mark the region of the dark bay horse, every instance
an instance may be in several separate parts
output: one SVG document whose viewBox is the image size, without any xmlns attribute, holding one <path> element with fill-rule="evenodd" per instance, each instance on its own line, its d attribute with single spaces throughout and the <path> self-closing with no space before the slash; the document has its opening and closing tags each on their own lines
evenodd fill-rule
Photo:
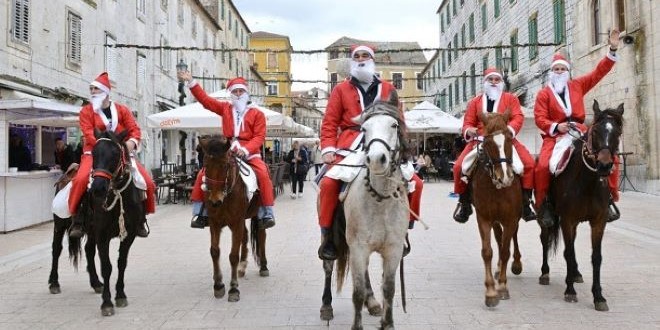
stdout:
<svg viewBox="0 0 660 330">
<path fill-rule="evenodd" d="M 542 228 L 541 235 L 543 254 L 542 274 L 539 279 L 541 285 L 549 285 L 549 268 L 547 260 L 549 250 L 556 251 L 559 236 L 562 235 L 565 247 L 564 256 L 567 264 L 566 287 L 564 299 L 568 302 L 578 302 L 574 284 L 583 282 L 576 259 L 575 250 L 575 242 L 577 227 L 580 222 L 588 221 L 591 227 L 593 281 L 592 288 L 595 310 L 605 311 L 609 309 L 606 300 L 603 296 L 600 281 L 600 270 L 602 259 L 601 245 L 608 215 L 609 192 L 607 178 L 613 166 L 614 156 L 618 150 L 619 140 L 622 133 L 624 108 L 622 103 L 615 109 L 600 110 L 598 102 L 594 100 L 593 108 L 594 114 L 593 124 L 588 128 L 587 133 L 583 135 L 577 130 L 571 130 L 579 137 L 573 141 L 574 151 L 563 172 L 551 180 L 548 195 L 554 205 L 551 210 L 558 218 L 550 228 Z"/>
<path fill-rule="evenodd" d="M 213 264 L 214 297 L 221 298 L 225 295 L 225 287 L 219 261 L 220 251 L 220 240 L 221 230 L 228 226 L 232 234 L 232 242 L 229 257 L 231 268 L 231 277 L 228 301 L 235 302 L 240 300 L 240 292 L 238 288 L 238 277 L 244 275 L 247 262 L 247 240 L 248 234 L 245 223 L 245 219 L 252 218 L 251 227 L 252 254 L 260 268 L 260 276 L 269 276 L 265 248 L 266 233 L 264 229 L 258 228 L 257 214 L 260 198 L 256 192 L 249 201 L 247 195 L 247 187 L 239 173 L 247 170 L 247 164 L 238 161 L 236 156 L 230 150 L 231 141 L 223 136 L 216 135 L 200 137 L 200 144 L 204 152 L 205 176 L 204 180 L 206 188 L 205 197 L 205 205 L 208 210 L 211 238 L 210 252 Z"/>
<path fill-rule="evenodd" d="M 65 218 L 61 218 L 54 214 L 53 229 L 52 256 L 51 271 L 49 277 L 49 289 L 50 293 L 55 294 L 61 293 L 58 272 L 59 258 L 63 248 L 62 242 L 65 235 L 68 237 L 68 242 L 69 258 L 75 269 L 77 269 L 80 256 L 80 250 L 81 238 L 70 238 L 67 234 L 72 222 L 71 217 Z M 55 184 L 57 193 L 66 186 L 66 185 L 77 174 L 78 164 L 72 164 Z M 99 280 L 95 269 L 89 272 L 90 276 L 90 284 L 96 293 L 101 293 L 103 289 L 103 284 Z M 87 256 L 93 260 L 95 255 L 95 246 L 88 240 L 85 248 Z"/>
<path fill-rule="evenodd" d="M 104 316 L 114 315 L 114 306 L 112 302 L 109 283 L 112 270 L 112 266 L 109 255 L 109 246 L 111 238 L 120 237 L 121 241 L 119 248 L 118 265 L 118 271 L 115 300 L 117 307 L 124 307 L 128 305 L 127 297 L 124 291 L 124 275 L 130 248 L 135 238 L 140 219 L 144 216 L 143 192 L 135 186 L 131 172 L 130 154 L 123 142 L 127 134 L 127 130 L 118 134 L 108 131 L 101 132 L 95 131 L 97 142 L 92 152 L 93 160 L 92 182 L 91 187 L 83 198 L 82 204 L 79 211 L 83 213 L 87 235 L 87 241 L 85 250 L 88 264 L 87 268 L 92 286 L 98 281 L 94 259 L 94 246 L 98 251 L 103 282 L 107 284 L 103 286 L 101 311 Z"/>
<path fill-rule="evenodd" d="M 482 246 L 481 252 L 485 268 L 485 284 L 486 288 L 485 303 L 489 308 L 497 305 L 500 299 L 509 299 L 506 270 L 510 254 L 511 239 L 514 241 L 514 261 L 512 265 L 512 272 L 519 275 L 522 270 L 521 256 L 518 248 L 517 239 L 518 224 L 522 211 L 522 190 L 519 177 L 514 173 L 512 165 L 513 143 L 513 136 L 507 126 L 511 112 L 507 111 L 503 114 L 480 114 L 484 127 L 483 142 L 478 146 L 479 150 L 471 181 L 473 194 L 473 203 L 475 208 Z M 491 229 L 493 229 L 498 246 L 499 255 L 497 276 L 498 285 L 496 290 L 491 264 L 493 253 L 491 246 Z"/>
</svg>

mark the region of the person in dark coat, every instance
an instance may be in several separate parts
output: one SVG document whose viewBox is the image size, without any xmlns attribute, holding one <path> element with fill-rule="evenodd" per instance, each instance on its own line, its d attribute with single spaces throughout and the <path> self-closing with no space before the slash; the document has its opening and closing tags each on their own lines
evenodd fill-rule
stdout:
<svg viewBox="0 0 660 330">
<path fill-rule="evenodd" d="M 25 146 L 21 137 L 13 133 L 10 138 L 10 144 L 8 152 L 9 156 L 9 167 L 17 167 L 19 171 L 30 171 L 32 164 L 31 154 L 29 148 Z"/>
<path fill-rule="evenodd" d="M 55 158 L 55 164 L 59 166 L 64 173 L 74 161 L 75 163 L 75 157 L 74 152 L 71 147 L 64 142 L 61 138 L 55 138 L 55 150 L 54 154 Z"/>
<path fill-rule="evenodd" d="M 300 147 L 299 143 L 295 141 L 292 146 L 292 148 L 289 152 L 285 160 L 290 163 L 290 174 L 292 191 L 291 196 L 292 199 L 298 198 L 302 198 L 304 182 L 307 172 L 308 156 L 306 150 Z"/>
</svg>

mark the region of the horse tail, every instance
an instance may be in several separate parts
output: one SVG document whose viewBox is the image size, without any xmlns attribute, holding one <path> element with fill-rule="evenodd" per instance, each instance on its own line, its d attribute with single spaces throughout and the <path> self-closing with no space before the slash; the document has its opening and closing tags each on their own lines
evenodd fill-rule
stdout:
<svg viewBox="0 0 660 330">
<path fill-rule="evenodd" d="M 350 253 L 345 235 L 346 227 L 346 221 L 343 207 L 343 203 L 342 203 L 336 207 L 332 229 L 333 233 L 333 241 L 337 251 L 337 292 L 341 291 L 344 281 L 348 274 L 349 267 Z"/>
<path fill-rule="evenodd" d="M 79 261 L 82 257 L 82 251 L 81 246 L 82 238 L 71 238 L 68 234 L 68 228 L 66 231 L 68 239 L 68 243 L 69 259 L 73 266 L 76 271 L 78 270 L 78 265 Z"/>
<path fill-rule="evenodd" d="M 337 292 L 340 292 L 342 290 L 343 284 L 348 274 L 350 254 L 348 249 L 343 249 L 337 246 Z"/>
<path fill-rule="evenodd" d="M 552 255 L 556 255 L 558 246 L 558 242 L 561 235 L 560 226 L 559 221 L 555 221 L 553 225 L 551 227 L 547 228 L 548 232 L 548 251 L 552 251 Z"/>
<path fill-rule="evenodd" d="M 258 236 L 258 230 L 259 232 L 258 223 L 259 222 L 257 217 L 252 217 L 250 223 L 250 227 L 249 234 L 250 238 L 251 252 L 256 264 L 261 267 L 260 260 L 259 252 L 260 246 Z"/>
</svg>

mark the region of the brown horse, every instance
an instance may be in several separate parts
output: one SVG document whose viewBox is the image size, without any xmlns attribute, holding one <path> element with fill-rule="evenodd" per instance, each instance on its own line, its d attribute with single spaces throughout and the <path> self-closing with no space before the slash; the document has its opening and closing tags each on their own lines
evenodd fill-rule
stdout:
<svg viewBox="0 0 660 330">
<path fill-rule="evenodd" d="M 507 126 L 510 112 L 508 111 L 503 114 L 481 114 L 481 120 L 484 124 L 484 132 L 483 141 L 478 147 L 478 154 L 471 182 L 473 190 L 473 202 L 476 212 L 478 225 L 482 243 L 482 256 L 485 268 L 485 284 L 486 288 L 485 303 L 489 308 L 497 305 L 500 299 L 509 299 L 507 283 L 506 269 L 510 255 L 510 245 L 513 237 L 514 243 L 514 261 L 512 265 L 512 272 L 519 275 L 522 270 L 521 257 L 518 249 L 517 238 L 518 224 L 522 211 L 522 190 L 519 177 L 514 174 L 512 164 L 513 142 L 513 136 Z M 491 229 L 494 230 L 499 252 L 498 269 L 496 276 L 499 282 L 496 290 L 491 262 L 493 254 L 491 246 Z"/>
<path fill-rule="evenodd" d="M 245 219 L 252 218 L 251 232 L 253 255 L 261 267 L 260 276 L 268 276 L 267 262 L 265 254 L 265 244 L 266 236 L 265 229 L 258 229 L 256 216 L 259 205 L 259 197 L 257 193 L 249 201 L 247 197 L 247 188 L 240 176 L 240 172 L 247 170 L 247 164 L 239 161 L 229 149 L 231 142 L 224 136 L 215 135 L 200 138 L 200 144 L 204 152 L 205 174 L 205 205 L 208 210 L 211 238 L 210 252 L 213 263 L 214 296 L 221 299 L 225 294 L 225 287 L 219 263 L 220 249 L 219 244 L 221 231 L 226 225 L 232 232 L 232 245 L 229 257 L 231 268 L 231 280 L 228 301 L 233 302 L 240 300 L 240 293 L 238 289 L 238 277 L 244 275 L 247 262 L 247 237 L 248 233 L 245 224 Z"/>
<path fill-rule="evenodd" d="M 575 256 L 575 242 L 577 227 L 580 222 L 588 221 L 591 227 L 593 282 L 592 287 L 595 309 L 599 311 L 609 310 L 606 300 L 603 296 L 600 281 L 600 268 L 602 260 L 601 245 L 608 216 L 609 193 L 607 183 L 607 177 L 610 173 L 613 165 L 613 160 L 618 148 L 620 135 L 622 134 L 624 108 L 622 103 L 615 109 L 608 109 L 601 111 L 597 101 L 593 101 L 594 121 L 584 136 L 578 131 L 571 131 L 579 136 L 573 143 L 574 151 L 563 173 L 552 179 L 548 195 L 554 207 L 549 210 L 560 218 L 549 228 L 542 228 L 541 237 L 543 248 L 542 276 L 538 279 L 541 285 L 549 285 L 549 268 L 547 260 L 549 250 L 556 251 L 557 243 L 561 231 L 565 246 L 564 255 L 567 265 L 565 300 L 569 302 L 578 302 L 573 284 L 583 282 Z"/>
</svg>

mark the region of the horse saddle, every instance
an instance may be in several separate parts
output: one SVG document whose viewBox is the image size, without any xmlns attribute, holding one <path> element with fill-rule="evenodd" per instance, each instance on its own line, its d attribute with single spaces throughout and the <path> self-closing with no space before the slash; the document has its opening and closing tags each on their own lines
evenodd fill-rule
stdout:
<svg viewBox="0 0 660 330">
<path fill-rule="evenodd" d="M 574 143 L 575 138 L 568 134 L 565 135 L 557 139 L 556 143 L 553 150 L 549 163 L 549 169 L 553 175 L 557 176 L 563 172 L 567 166 L 574 150 L 573 141 Z"/>
<path fill-rule="evenodd" d="M 366 155 L 363 151 L 357 151 L 347 155 L 347 156 L 338 163 L 331 167 L 324 175 L 333 179 L 338 180 L 345 182 L 351 182 L 355 179 L 365 163 Z"/>
<path fill-rule="evenodd" d="M 66 171 L 60 177 L 56 182 L 55 185 L 57 192 L 52 202 L 52 211 L 57 217 L 62 218 L 69 218 L 71 215 L 69 211 L 68 205 L 68 201 L 72 184 L 71 181 L 75 177 L 77 173 L 80 165 L 76 163 L 72 163 Z"/>
</svg>

